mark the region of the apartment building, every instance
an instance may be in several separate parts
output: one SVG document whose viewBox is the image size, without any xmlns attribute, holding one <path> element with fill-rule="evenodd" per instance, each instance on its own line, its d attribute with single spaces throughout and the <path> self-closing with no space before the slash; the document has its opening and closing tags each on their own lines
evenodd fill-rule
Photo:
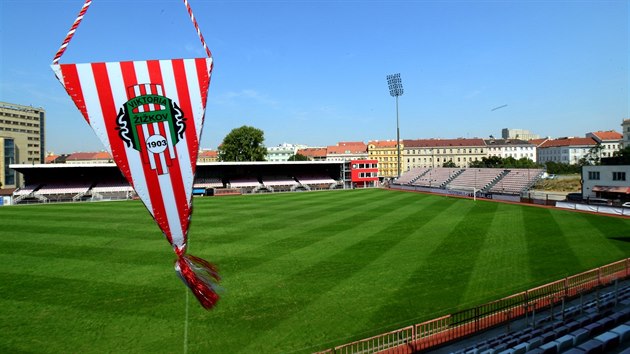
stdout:
<svg viewBox="0 0 630 354">
<path fill-rule="evenodd" d="M 517 160 L 523 158 L 527 158 L 535 162 L 537 157 L 536 150 L 536 145 L 528 141 L 517 139 L 484 139 L 487 149 L 487 153 L 488 157 L 497 156 L 495 157 L 506 158 L 511 157 Z"/>
<path fill-rule="evenodd" d="M 13 163 L 26 164 L 36 164 L 43 163 L 45 150 L 45 109 L 4 102 L 0 102 L 0 151 L 0 157 L 3 161 L 0 165 L 0 182 L 3 188 L 15 188 L 21 186 L 23 181 L 21 175 L 10 169 L 9 165 Z"/>
<path fill-rule="evenodd" d="M 466 139 L 462 138 L 456 139 L 427 139 L 403 140 L 404 151 L 403 158 L 405 171 L 418 167 L 441 167 L 448 162 L 452 162 L 458 167 L 468 167 L 471 162 L 475 161 L 479 161 L 484 157 L 488 157 L 488 152 L 486 144 L 483 139 L 477 138 Z"/>
<path fill-rule="evenodd" d="M 595 140 L 601 147 L 600 153 L 600 157 L 603 158 L 612 157 L 616 151 L 620 150 L 622 146 L 623 136 L 622 134 L 612 130 L 610 131 L 600 131 L 588 133 L 586 135 L 587 138 L 591 138 Z"/>
<path fill-rule="evenodd" d="M 382 140 L 384 141 L 375 140 L 368 143 L 368 159 L 378 160 L 378 176 L 380 177 L 391 178 L 398 177 L 398 146 L 395 140 Z M 404 143 L 401 142 L 400 149 L 401 158 L 404 162 L 403 155 Z M 401 161 L 400 171 L 402 172 L 407 170 Z"/>
</svg>

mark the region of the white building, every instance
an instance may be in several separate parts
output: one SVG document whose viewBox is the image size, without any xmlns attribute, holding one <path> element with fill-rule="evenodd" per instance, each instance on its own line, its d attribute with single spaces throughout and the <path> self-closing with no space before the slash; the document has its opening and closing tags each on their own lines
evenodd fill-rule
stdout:
<svg viewBox="0 0 630 354">
<path fill-rule="evenodd" d="M 537 160 L 536 145 L 528 141 L 517 139 L 486 139 L 485 142 L 487 146 L 488 157 L 496 156 L 502 158 L 512 157 L 517 160 L 524 158 L 528 158 L 534 162 Z"/>
<path fill-rule="evenodd" d="M 541 137 L 540 136 L 529 131 L 530 130 L 520 129 L 506 128 L 502 129 L 502 138 L 505 139 L 514 139 L 527 140 L 538 139 Z"/>
<path fill-rule="evenodd" d="M 591 138 L 578 138 L 568 137 L 570 138 L 548 139 L 538 146 L 537 153 L 537 162 L 541 164 L 550 161 L 558 163 L 572 164 L 576 164 L 591 151 L 591 149 L 597 146 L 597 142 Z"/>
<path fill-rule="evenodd" d="M 621 202 L 630 201 L 630 165 L 601 165 L 599 166 L 584 166 L 582 169 L 582 178 L 583 182 L 582 189 L 582 194 L 584 199 L 591 198 L 602 198 L 614 200 L 620 200 Z"/>
<path fill-rule="evenodd" d="M 306 145 L 300 145 L 284 143 L 274 147 L 268 147 L 267 152 L 266 161 L 276 162 L 281 161 L 288 161 L 289 157 L 290 157 L 296 154 L 298 149 L 306 148 Z"/>
<path fill-rule="evenodd" d="M 622 148 L 623 135 L 615 131 L 600 131 L 588 133 L 587 132 L 586 137 L 593 138 L 596 142 L 600 144 L 601 148 L 600 154 L 600 158 L 612 157 L 614 153 Z"/>
</svg>

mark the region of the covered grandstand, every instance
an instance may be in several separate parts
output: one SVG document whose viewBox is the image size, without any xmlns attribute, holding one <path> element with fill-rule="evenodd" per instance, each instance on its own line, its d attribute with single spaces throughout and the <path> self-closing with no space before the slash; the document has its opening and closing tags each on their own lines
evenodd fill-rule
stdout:
<svg viewBox="0 0 630 354">
<path fill-rule="evenodd" d="M 294 161 L 289 162 L 217 162 L 199 163 L 193 185 L 195 194 L 215 195 L 226 194 L 238 194 L 350 188 L 352 184 L 349 163 L 338 161 Z M 114 163 L 97 163 L 95 164 L 59 164 L 13 165 L 9 166 L 24 175 L 25 185 L 13 192 L 13 204 L 52 202 L 63 202 L 87 200 L 105 200 L 128 199 L 135 197 L 133 189 L 125 179 Z"/>
</svg>

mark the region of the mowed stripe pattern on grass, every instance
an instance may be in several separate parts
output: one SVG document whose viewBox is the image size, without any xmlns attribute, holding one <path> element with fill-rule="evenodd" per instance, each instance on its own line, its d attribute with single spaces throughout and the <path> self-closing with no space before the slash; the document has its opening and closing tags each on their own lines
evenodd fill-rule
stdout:
<svg viewBox="0 0 630 354">
<path fill-rule="evenodd" d="M 225 290 L 217 309 L 207 312 L 190 299 L 188 346 L 189 352 L 311 352 L 419 322 L 494 299 L 597 266 L 630 256 L 630 221 L 622 219 L 532 207 L 383 190 L 356 190 L 195 199 L 190 235 L 190 251 L 219 265 Z M 137 202 L 117 202 L 0 208 L 0 285 L 1 324 L 0 352 L 182 352 L 183 348 L 186 290 L 167 264 L 173 255 L 143 206 Z"/>
</svg>

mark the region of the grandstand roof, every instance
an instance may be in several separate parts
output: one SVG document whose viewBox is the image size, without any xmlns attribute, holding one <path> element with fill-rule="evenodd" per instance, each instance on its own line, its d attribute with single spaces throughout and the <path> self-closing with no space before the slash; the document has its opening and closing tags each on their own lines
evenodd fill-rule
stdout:
<svg viewBox="0 0 630 354">
<path fill-rule="evenodd" d="M 403 140 L 404 147 L 436 147 L 459 146 L 487 146 L 483 139 L 479 138 L 466 139 L 462 138 L 456 139 L 425 139 L 407 140 Z"/>
<path fill-rule="evenodd" d="M 559 139 L 548 140 L 538 146 L 541 148 L 559 147 L 564 146 L 593 146 L 598 144 L 593 138 L 561 138 Z"/>
</svg>

